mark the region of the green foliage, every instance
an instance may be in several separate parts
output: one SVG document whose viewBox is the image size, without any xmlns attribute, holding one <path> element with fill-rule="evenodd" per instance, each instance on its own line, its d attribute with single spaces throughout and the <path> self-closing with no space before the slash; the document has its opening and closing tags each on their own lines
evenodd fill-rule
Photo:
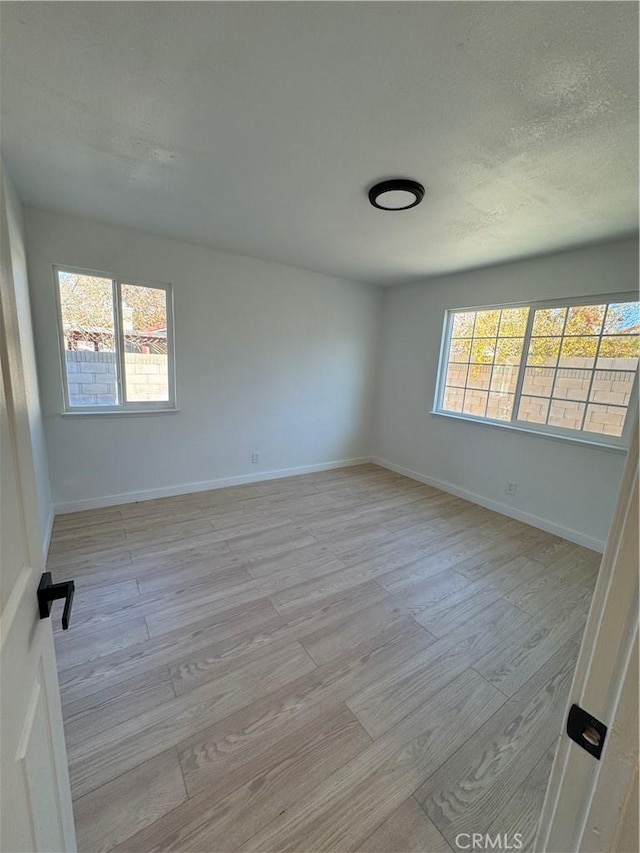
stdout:
<svg viewBox="0 0 640 853">
<path fill-rule="evenodd" d="M 616 336 L 604 337 L 600 347 L 599 356 L 605 358 L 636 358 L 640 357 L 640 336 L 636 335 L 630 335 L 626 336 Z"/>
<path fill-rule="evenodd" d="M 123 284 L 122 289 L 123 304 L 132 309 L 134 329 L 139 330 L 162 328 L 166 327 L 166 295 L 164 289 L 144 287 Z"/>
<path fill-rule="evenodd" d="M 526 362 L 535 366 L 556 365 L 559 358 L 595 358 L 599 336 L 603 333 L 599 356 L 609 358 L 640 358 L 640 303 L 632 302 L 580 306 L 539 309 L 535 311 L 532 326 L 532 335 Z M 530 310 L 527 306 L 510 309 L 492 309 L 475 312 L 459 312 L 453 316 L 450 361 L 481 364 L 518 364 L 522 356 L 522 347 Z"/>
<path fill-rule="evenodd" d="M 490 310 L 486 311 L 481 311 L 477 312 L 474 333 L 474 337 L 496 337 L 498 333 L 498 329 L 500 321 L 500 310 Z"/>
<path fill-rule="evenodd" d="M 520 362 L 524 339 L 522 338 L 509 337 L 511 338 L 502 338 L 498 339 L 496 350 L 496 356 L 495 360 L 496 364 L 516 364 Z"/>
<path fill-rule="evenodd" d="M 468 338 L 472 337 L 475 320 L 475 312 L 460 312 L 453 315 L 452 336 L 456 338 Z"/>
<path fill-rule="evenodd" d="M 527 307 L 521 307 L 512 309 L 503 309 L 501 313 L 500 328 L 499 332 L 501 337 L 524 337 L 530 309 Z"/>
<path fill-rule="evenodd" d="M 531 338 L 527 360 L 528 363 L 533 365 L 542 366 L 556 362 L 559 354 L 560 342 L 560 338 L 545 337 Z"/>
<path fill-rule="evenodd" d="M 113 330 L 114 324 L 112 289 L 111 279 L 65 272 L 60 272 L 59 277 L 62 312 L 65 329 L 77 329 L 91 330 L 98 329 Z M 123 313 L 130 307 L 133 329 L 140 330 L 162 328 L 166 326 L 166 297 L 163 289 L 122 284 Z"/>
<path fill-rule="evenodd" d="M 471 362 L 478 364 L 492 364 L 494 360 L 496 345 L 496 340 L 493 338 L 473 338 L 471 349 Z"/>
<path fill-rule="evenodd" d="M 552 308 L 535 311 L 532 332 L 532 336 L 550 336 L 562 334 L 566 316 L 566 308 Z"/>
<path fill-rule="evenodd" d="M 589 305 L 585 306 L 571 307 L 568 312 L 564 332 L 565 336 L 584 335 L 599 335 L 602 327 L 606 306 L 604 305 Z"/>
<path fill-rule="evenodd" d="M 457 338 L 453 338 L 451 344 L 449 358 L 449 362 L 460 362 L 464 363 L 469 362 L 471 345 L 471 339 Z"/>
<path fill-rule="evenodd" d="M 107 279 L 61 272 L 59 276 L 62 314 L 65 330 L 88 329 L 98 329 L 113 330 L 114 324 L 113 315 L 112 282 Z"/>
</svg>

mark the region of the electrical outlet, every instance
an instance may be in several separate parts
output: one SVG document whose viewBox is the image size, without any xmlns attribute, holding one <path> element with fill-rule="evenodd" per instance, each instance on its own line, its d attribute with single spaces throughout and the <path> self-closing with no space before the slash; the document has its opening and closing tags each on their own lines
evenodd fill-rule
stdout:
<svg viewBox="0 0 640 853">
<path fill-rule="evenodd" d="M 251 453 L 251 461 L 254 465 L 255 464 L 259 463 L 260 456 L 259 452 L 255 451 Z"/>
<path fill-rule="evenodd" d="M 505 487 L 505 493 L 509 495 L 515 495 L 516 493 L 518 484 L 515 482 L 507 481 Z"/>
</svg>

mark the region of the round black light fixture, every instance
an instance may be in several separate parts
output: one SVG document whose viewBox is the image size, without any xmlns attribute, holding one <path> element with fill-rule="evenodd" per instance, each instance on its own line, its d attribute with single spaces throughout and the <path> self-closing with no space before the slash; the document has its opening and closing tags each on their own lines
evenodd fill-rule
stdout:
<svg viewBox="0 0 640 853">
<path fill-rule="evenodd" d="M 425 190 L 421 184 L 413 180 L 407 179 L 392 179 L 378 183 L 371 188 L 368 194 L 370 202 L 376 208 L 389 211 L 404 210 L 417 206 L 423 199 Z"/>
</svg>

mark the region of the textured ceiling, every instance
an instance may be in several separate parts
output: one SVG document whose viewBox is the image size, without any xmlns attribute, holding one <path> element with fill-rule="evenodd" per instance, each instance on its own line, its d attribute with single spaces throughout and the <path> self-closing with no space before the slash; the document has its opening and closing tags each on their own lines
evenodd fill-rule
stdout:
<svg viewBox="0 0 640 853">
<path fill-rule="evenodd" d="M 498 262 L 628 233 L 637 229 L 638 7 L 629 2 L 371 3 L 1 3 L 3 150 L 10 171 L 25 202 L 340 276 L 386 284 Z M 369 206 L 365 191 L 377 179 L 407 175 L 426 186 L 424 204 L 414 210 L 386 214 Z"/>
</svg>

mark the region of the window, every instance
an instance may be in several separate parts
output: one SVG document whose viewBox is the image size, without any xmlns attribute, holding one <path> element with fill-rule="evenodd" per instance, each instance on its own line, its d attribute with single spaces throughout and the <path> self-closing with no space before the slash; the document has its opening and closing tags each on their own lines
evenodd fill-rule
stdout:
<svg viewBox="0 0 640 853">
<path fill-rule="evenodd" d="M 629 295 L 615 297 L 449 311 L 446 317 L 435 412 L 616 446 L 622 446 L 627 412 L 635 390 L 640 348 L 640 303 Z"/>
<path fill-rule="evenodd" d="M 66 412 L 87 412 L 147 411 L 175 407 L 172 299 L 170 285 L 142 284 L 120 280 L 107 275 L 67 268 L 55 268 L 63 367 Z"/>
</svg>

